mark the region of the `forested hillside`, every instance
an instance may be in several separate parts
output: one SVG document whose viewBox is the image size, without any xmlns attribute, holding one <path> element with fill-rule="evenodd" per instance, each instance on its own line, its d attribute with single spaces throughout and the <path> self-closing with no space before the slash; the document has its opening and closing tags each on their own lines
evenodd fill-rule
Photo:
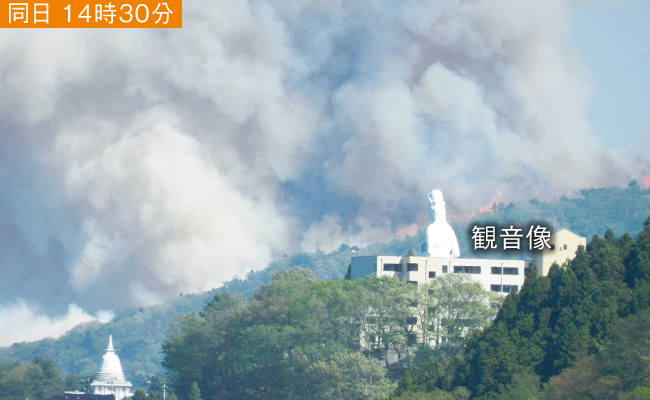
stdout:
<svg viewBox="0 0 650 400">
<path fill-rule="evenodd" d="M 494 204 L 490 212 L 484 212 L 472 219 L 478 221 L 490 221 L 525 224 L 531 221 L 544 221 L 559 228 L 566 228 L 578 234 L 589 238 L 597 234 L 601 235 L 609 228 L 617 237 L 626 233 L 635 234 L 643 229 L 643 223 L 650 214 L 650 190 L 640 188 L 634 180 L 625 188 L 614 187 L 582 190 L 570 197 L 563 197 L 550 201 L 544 201 L 532 200 L 526 203 L 514 204 Z"/>
<path fill-rule="evenodd" d="M 0 362 L 9 362 L 15 359 L 28 363 L 36 356 L 45 357 L 55 361 L 62 374 L 78 374 L 78 380 L 96 373 L 100 365 L 108 343 L 108 332 L 112 330 L 115 346 L 128 379 L 139 385 L 147 374 L 162 375 L 160 346 L 166 335 L 170 324 L 180 315 L 197 311 L 211 298 L 210 292 L 198 295 L 180 296 L 163 304 L 151 307 L 123 310 L 111 323 L 103 324 L 96 322 L 87 323 L 76 327 L 57 340 L 47 339 L 29 343 L 20 343 L 3 349 L 0 353 Z"/>
<path fill-rule="evenodd" d="M 565 267 L 553 266 L 547 277 L 530 278 L 519 294 L 509 295 L 492 325 L 468 341 L 464 358 L 453 360 L 442 358 L 421 368 L 412 370 L 401 382 L 397 393 L 400 399 L 417 398 L 417 394 L 440 390 L 452 391 L 464 386 L 477 398 L 549 398 L 554 399 L 645 398 L 650 391 L 650 374 L 647 345 L 650 339 L 650 219 L 647 219 L 643 230 L 634 241 L 628 234 L 617 238 L 610 230 L 602 237 L 596 237 Z"/>
<path fill-rule="evenodd" d="M 180 319 L 163 346 L 164 359 L 163 364 L 168 370 L 173 388 L 181 399 L 187 398 L 192 384 L 197 384 L 204 398 L 224 399 L 358 399 L 385 398 L 394 390 L 396 376 L 400 376 L 405 366 L 417 363 L 416 353 L 454 356 L 462 351 L 465 335 L 483 328 L 493 319 L 502 300 L 501 296 L 484 290 L 466 274 L 450 274 L 439 278 L 429 286 L 415 285 L 389 278 L 370 277 L 353 281 L 343 280 L 318 281 L 310 270 L 298 269 L 280 272 L 246 304 L 229 292 L 217 295 L 199 315 L 191 314 Z M 420 341 L 416 340 L 417 332 L 421 332 Z"/>
<path fill-rule="evenodd" d="M 108 324 L 91 323 L 76 328 L 57 340 L 48 339 L 30 343 L 23 343 L 0 349 L 0 362 L 10 362 L 16 358 L 27 364 L 37 355 L 45 356 L 55 361 L 62 374 L 74 373 L 82 377 L 96 372 L 106 345 L 107 331 L 112 328 L 116 346 L 128 378 L 138 384 L 146 374 L 164 375 L 165 370 L 161 365 L 162 358 L 160 347 L 168 332 L 169 324 L 182 314 L 201 311 L 206 303 L 216 294 L 226 290 L 238 294 L 244 302 L 253 296 L 262 286 L 271 282 L 271 277 L 277 272 L 296 267 L 310 269 L 317 280 L 342 279 L 348 267 L 353 249 L 359 254 L 384 254 L 404 255 L 418 247 L 419 239 L 414 236 L 384 244 L 371 245 L 367 248 L 352 248 L 344 244 L 336 251 L 328 254 L 320 253 L 300 253 L 277 260 L 264 269 L 226 283 L 224 287 L 209 293 L 179 296 L 162 305 L 118 312 L 114 320 Z M 613 237 L 629 232 L 633 235 L 641 230 L 644 221 L 650 213 L 650 191 L 643 190 L 633 183 L 624 189 L 618 188 L 592 189 L 583 191 L 573 198 L 563 198 L 548 202 L 534 201 L 521 204 L 495 205 L 493 213 L 486 213 L 460 218 L 454 224 L 463 254 L 467 256 L 469 246 L 468 223 L 488 221 L 504 224 L 514 222 L 524 224 L 530 221 L 546 221 L 559 227 L 566 227 L 589 238 L 595 233 L 601 233 L 612 227 L 613 234 L 608 234 L 605 240 L 608 244 Z M 560 365 L 574 365 L 570 363 L 551 365 L 545 360 L 543 373 L 539 366 L 535 367 L 543 380 L 557 371 Z M 484 384 L 461 381 L 463 385 L 470 386 L 475 390 Z M 594 330 L 594 334 L 603 335 L 599 328 L 589 326 L 589 331 Z M 545 296 L 556 296 L 556 292 L 549 292 Z M 538 316 L 530 316 L 536 325 Z M 612 284 L 612 290 L 621 286 Z M 625 239 L 631 244 L 633 237 Z M 599 346 L 602 339 L 595 339 Z M 588 249 L 586 257 L 590 259 L 590 253 Z M 617 310 L 617 318 L 623 315 Z M 588 349 L 593 350 L 593 345 L 589 344 Z M 516 373 L 513 380 L 520 379 Z M 633 284 L 628 280 L 628 287 Z"/>
<path fill-rule="evenodd" d="M 218 292 L 228 290 L 239 294 L 245 300 L 258 291 L 261 286 L 270 282 L 273 274 L 286 269 L 297 267 L 310 268 L 318 279 L 322 280 L 343 278 L 349 264 L 352 250 L 347 246 L 342 246 L 336 251 L 328 254 L 318 253 L 299 253 L 273 262 L 264 270 L 250 273 L 246 280 L 234 279 L 218 290 L 199 294 L 181 295 L 160 305 L 123 310 L 109 323 L 103 324 L 96 322 L 80 325 L 58 339 L 48 339 L 27 343 L 20 343 L 0 349 L 0 362 L 10 362 L 16 359 L 28 364 L 35 356 L 42 356 L 54 360 L 63 374 L 72 373 L 82 378 L 96 373 L 107 345 L 108 331 L 112 329 L 115 345 L 128 379 L 140 383 L 148 375 L 163 375 L 165 371 L 161 365 L 162 358 L 160 347 L 168 331 L 169 326 L 179 315 L 201 311 L 205 304 Z"/>
</svg>

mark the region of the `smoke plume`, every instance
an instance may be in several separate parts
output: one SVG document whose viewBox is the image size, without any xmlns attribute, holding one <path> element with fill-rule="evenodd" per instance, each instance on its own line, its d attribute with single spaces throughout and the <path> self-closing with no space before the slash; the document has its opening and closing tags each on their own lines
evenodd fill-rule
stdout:
<svg viewBox="0 0 650 400">
<path fill-rule="evenodd" d="M 95 317 L 88 314 L 75 304 L 69 304 L 67 314 L 53 317 L 49 317 L 30 306 L 22 299 L 18 299 L 18 301 L 0 306 L 0 346 L 7 346 L 17 342 L 38 340 L 44 337 L 57 338 L 78 324 L 97 320 L 101 322 L 107 322 L 113 318 L 113 313 L 109 311 L 99 311 Z"/>
<path fill-rule="evenodd" d="M 0 153 L 0 266 L 3 276 L 1 303 L 21 296 L 42 304 L 46 312 L 64 313 L 71 302 L 91 311 L 156 302 L 169 295 L 213 288 L 234 276 L 265 267 L 276 256 L 298 250 L 331 250 L 343 242 L 360 245 L 387 239 L 426 223 L 426 192 L 441 187 L 451 213 L 473 211 L 495 199 L 503 202 L 566 194 L 578 188 L 625 183 L 648 166 L 648 159 L 624 162 L 601 147 L 586 119 L 589 92 L 588 75 L 567 39 L 571 23 L 566 0 L 419 1 L 384 2 L 253 0 L 231 1 L 185 1 L 183 29 L 101 30 L 8 30 L 0 38 L 0 133 L 3 143 Z"/>
</svg>

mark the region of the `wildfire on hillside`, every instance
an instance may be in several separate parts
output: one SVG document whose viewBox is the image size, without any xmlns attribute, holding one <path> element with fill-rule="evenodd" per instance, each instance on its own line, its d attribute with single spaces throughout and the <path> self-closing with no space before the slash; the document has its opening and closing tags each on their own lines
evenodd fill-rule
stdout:
<svg viewBox="0 0 650 400">
<path fill-rule="evenodd" d="M 639 186 L 642 190 L 646 190 L 650 188 L 650 175 L 644 175 L 641 179 L 641 183 L 640 181 Z"/>
<path fill-rule="evenodd" d="M 502 192 L 498 191 L 496 196 L 491 200 L 491 202 L 484 206 L 480 208 L 478 214 L 489 213 L 493 213 L 495 212 L 495 208 L 499 203 L 499 196 L 500 198 Z"/>
<path fill-rule="evenodd" d="M 405 237 L 412 236 L 416 236 L 418 232 L 418 223 L 414 223 L 406 226 L 404 226 L 396 230 L 397 235 L 398 235 L 403 238 Z"/>
<path fill-rule="evenodd" d="M 479 209 L 479 214 L 488 213 L 494 213 L 494 209 L 495 207 L 498 203 L 495 198 L 491 203 L 487 204 L 489 205 L 484 206 Z"/>
</svg>

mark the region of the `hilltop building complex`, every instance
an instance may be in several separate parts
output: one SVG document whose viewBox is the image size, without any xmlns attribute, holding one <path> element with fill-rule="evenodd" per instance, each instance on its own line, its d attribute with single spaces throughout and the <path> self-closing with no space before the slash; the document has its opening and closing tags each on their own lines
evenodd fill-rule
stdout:
<svg viewBox="0 0 650 400">
<path fill-rule="evenodd" d="M 429 195 L 429 215 L 432 222 L 427 229 L 426 238 L 423 242 L 418 256 L 357 256 L 352 258 L 350 279 L 354 280 L 370 275 L 379 277 L 388 276 L 416 284 L 426 284 L 437 277 L 450 273 L 463 273 L 468 274 L 483 286 L 485 290 L 506 294 L 519 291 L 525 281 L 525 270 L 529 265 L 537 266 L 537 275 L 547 275 L 552 264 L 556 262 L 560 265 L 568 260 L 573 259 L 579 246 L 586 246 L 586 239 L 564 229 L 550 235 L 548 242 L 549 246 L 536 252 L 532 260 L 488 259 L 459 258 L 460 253 L 455 233 L 446 220 L 445 205 L 440 190 L 433 190 Z"/>
</svg>

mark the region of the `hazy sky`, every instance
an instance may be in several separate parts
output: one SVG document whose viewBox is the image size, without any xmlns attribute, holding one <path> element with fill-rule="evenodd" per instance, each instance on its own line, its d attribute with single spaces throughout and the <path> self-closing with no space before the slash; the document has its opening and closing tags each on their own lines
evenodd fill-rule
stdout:
<svg viewBox="0 0 650 400">
<path fill-rule="evenodd" d="M 131 305 L 153 304 L 168 296 L 208 289 L 253 269 L 261 269 L 277 256 L 297 251 L 331 250 L 341 243 L 363 245 L 415 232 L 427 222 L 426 195 L 433 187 L 444 190 L 449 215 L 471 213 L 494 201 L 508 202 L 567 195 L 584 188 L 626 184 L 650 173 L 646 139 L 650 126 L 647 98 L 648 84 L 650 2 L 538 0 L 355 2 L 343 1 L 185 1 L 182 30 L 3 30 L 0 40 L 0 345 L 60 333 L 79 321 L 110 317 L 110 311 Z"/>
<path fill-rule="evenodd" d="M 572 8 L 572 29 L 571 40 L 578 49 L 591 76 L 592 94 L 588 111 L 588 118 L 595 132 L 602 137 L 608 147 L 619 148 L 628 148 L 633 146 L 647 151 L 650 134 L 650 105 L 647 97 L 650 92 L 650 26 L 650 3 L 646 1 L 612 1 L 576 2 Z"/>
</svg>

